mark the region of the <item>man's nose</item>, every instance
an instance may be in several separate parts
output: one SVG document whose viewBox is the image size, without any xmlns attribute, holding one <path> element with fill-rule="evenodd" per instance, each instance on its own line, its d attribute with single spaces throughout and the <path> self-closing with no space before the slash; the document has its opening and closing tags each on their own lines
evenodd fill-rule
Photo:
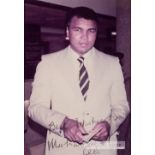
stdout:
<svg viewBox="0 0 155 155">
<path fill-rule="evenodd" d="M 88 37 L 88 33 L 87 32 L 83 32 L 81 38 L 83 41 L 87 41 Z"/>
</svg>

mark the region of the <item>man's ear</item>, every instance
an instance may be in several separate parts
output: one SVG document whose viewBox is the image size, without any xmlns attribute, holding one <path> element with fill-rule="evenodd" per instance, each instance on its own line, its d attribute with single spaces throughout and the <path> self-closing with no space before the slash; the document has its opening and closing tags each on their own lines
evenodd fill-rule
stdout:
<svg viewBox="0 0 155 155">
<path fill-rule="evenodd" d="M 69 40 L 69 30 L 67 26 L 66 31 L 66 35 L 65 39 L 68 40 Z"/>
</svg>

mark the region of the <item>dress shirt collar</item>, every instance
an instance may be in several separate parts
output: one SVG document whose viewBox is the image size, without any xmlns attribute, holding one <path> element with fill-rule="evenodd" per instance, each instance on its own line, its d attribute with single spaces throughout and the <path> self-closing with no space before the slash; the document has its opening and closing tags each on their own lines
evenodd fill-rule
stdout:
<svg viewBox="0 0 155 155">
<path fill-rule="evenodd" d="M 68 48 L 68 52 L 69 56 L 73 57 L 72 58 L 77 60 L 80 56 L 80 55 L 73 50 L 69 44 Z M 86 53 L 87 54 L 82 55 L 82 57 L 86 58 L 86 59 L 92 56 L 94 52 L 95 47 L 94 49 L 94 46 L 93 48 Z"/>
</svg>

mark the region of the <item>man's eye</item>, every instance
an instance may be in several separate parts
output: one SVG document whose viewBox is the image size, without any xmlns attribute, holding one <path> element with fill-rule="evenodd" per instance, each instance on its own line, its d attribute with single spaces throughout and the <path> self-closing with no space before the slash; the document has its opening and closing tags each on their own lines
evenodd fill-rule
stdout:
<svg viewBox="0 0 155 155">
<path fill-rule="evenodd" d="M 79 28 L 73 28 L 74 31 L 80 32 L 82 30 Z"/>
<path fill-rule="evenodd" d="M 96 29 L 90 29 L 89 31 L 92 33 L 96 33 Z"/>
</svg>

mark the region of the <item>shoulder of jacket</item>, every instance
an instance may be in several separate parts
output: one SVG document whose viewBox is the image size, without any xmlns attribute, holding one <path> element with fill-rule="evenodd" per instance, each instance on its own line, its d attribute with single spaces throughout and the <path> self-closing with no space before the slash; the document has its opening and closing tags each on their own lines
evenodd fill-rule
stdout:
<svg viewBox="0 0 155 155">
<path fill-rule="evenodd" d="M 52 53 L 52 52 L 48 54 L 42 55 L 41 60 L 44 61 L 49 61 L 57 59 L 58 57 L 62 55 L 63 52 L 64 54 L 65 49 L 64 49 L 57 51 Z"/>
<path fill-rule="evenodd" d="M 120 59 L 116 56 L 114 56 L 106 53 L 97 49 L 96 50 L 97 56 L 102 59 L 109 61 L 117 61 Z"/>
</svg>

